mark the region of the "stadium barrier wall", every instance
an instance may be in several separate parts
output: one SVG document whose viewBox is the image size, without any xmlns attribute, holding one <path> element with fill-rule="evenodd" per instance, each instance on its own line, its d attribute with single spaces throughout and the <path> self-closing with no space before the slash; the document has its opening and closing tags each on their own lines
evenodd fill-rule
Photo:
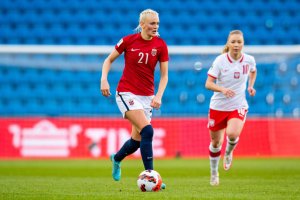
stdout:
<svg viewBox="0 0 300 200">
<path fill-rule="evenodd" d="M 107 158 L 111 153 L 116 152 L 119 148 L 130 136 L 130 125 L 126 120 L 118 118 L 33 118 L 0 118 L 0 159 L 46 158 L 63 158 L 67 159 L 72 158 Z M 241 136 L 240 141 L 235 152 L 236 156 L 276 156 L 281 157 L 283 156 L 300 157 L 300 138 L 298 135 L 300 131 L 299 120 L 291 118 L 292 119 L 248 118 Z M 154 154 L 156 158 L 185 157 L 208 157 L 209 136 L 206 118 L 185 118 L 159 118 L 153 119 L 152 123 L 155 131 L 154 142 Z M 141 156 L 138 151 L 130 157 L 134 158 Z"/>
</svg>

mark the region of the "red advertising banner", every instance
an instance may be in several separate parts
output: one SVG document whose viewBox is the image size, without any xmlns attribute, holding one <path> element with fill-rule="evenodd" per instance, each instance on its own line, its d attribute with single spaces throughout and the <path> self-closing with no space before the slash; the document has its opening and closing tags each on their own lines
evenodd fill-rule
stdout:
<svg viewBox="0 0 300 200">
<path fill-rule="evenodd" d="M 0 118 L 0 158 L 107 158 L 112 153 L 116 152 L 130 136 L 131 126 L 126 120 L 118 118 L 13 118 Z M 300 132 L 300 121 L 296 119 L 285 119 L 253 118 L 247 120 L 238 145 L 235 151 L 235 156 L 300 156 L 300 138 L 298 135 Z M 153 142 L 154 156 L 160 158 L 180 156 L 185 157 L 199 157 L 208 156 L 209 135 L 206 118 L 159 118 L 153 119 L 152 123 L 155 132 Z M 131 157 L 140 157 L 139 150 Z"/>
</svg>

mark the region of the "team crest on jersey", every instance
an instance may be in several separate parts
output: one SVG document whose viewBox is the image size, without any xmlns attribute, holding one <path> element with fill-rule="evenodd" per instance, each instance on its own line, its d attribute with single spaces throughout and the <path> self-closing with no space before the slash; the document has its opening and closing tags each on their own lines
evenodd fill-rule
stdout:
<svg viewBox="0 0 300 200">
<path fill-rule="evenodd" d="M 157 52 L 157 49 L 152 49 L 151 54 L 152 56 L 156 56 Z"/>
<path fill-rule="evenodd" d="M 117 44 L 118 48 L 123 42 L 123 37 L 122 40 L 121 38 Z"/>
<path fill-rule="evenodd" d="M 131 99 L 130 98 L 129 103 L 131 106 L 134 105 L 134 101 L 135 100 Z"/>
<path fill-rule="evenodd" d="M 240 77 L 240 72 L 234 72 L 234 77 L 235 79 L 239 79 Z"/>
</svg>

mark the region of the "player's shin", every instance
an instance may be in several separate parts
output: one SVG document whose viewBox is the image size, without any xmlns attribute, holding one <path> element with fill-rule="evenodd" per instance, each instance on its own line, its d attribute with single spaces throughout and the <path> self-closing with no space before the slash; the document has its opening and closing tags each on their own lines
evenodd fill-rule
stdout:
<svg viewBox="0 0 300 200">
<path fill-rule="evenodd" d="M 210 165 L 211 173 L 213 174 L 217 174 L 218 170 L 218 168 L 221 152 L 221 146 L 216 148 L 211 144 L 210 143 L 209 150 Z"/>
<path fill-rule="evenodd" d="M 239 140 L 239 137 L 238 137 L 234 140 L 230 140 L 228 136 L 227 137 L 227 141 L 225 155 L 230 155 L 237 145 Z"/>
<path fill-rule="evenodd" d="M 145 170 L 149 169 L 153 169 L 153 156 L 152 141 L 154 132 L 153 129 L 151 125 L 147 125 L 141 130 L 140 135 L 141 133 L 141 138 L 140 149 L 143 162 Z"/>
<path fill-rule="evenodd" d="M 119 161 L 121 161 L 127 156 L 135 152 L 140 146 L 140 142 L 135 140 L 131 138 L 125 142 L 121 148 L 116 154 L 114 157 L 115 161 L 121 162 Z"/>
</svg>

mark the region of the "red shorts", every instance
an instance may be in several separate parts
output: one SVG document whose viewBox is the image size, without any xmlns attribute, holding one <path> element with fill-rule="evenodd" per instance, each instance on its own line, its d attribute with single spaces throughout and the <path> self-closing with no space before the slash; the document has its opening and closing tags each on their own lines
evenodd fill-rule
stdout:
<svg viewBox="0 0 300 200">
<path fill-rule="evenodd" d="M 209 130 L 213 131 L 217 131 L 223 129 L 227 127 L 227 123 L 230 119 L 235 118 L 242 119 L 240 120 L 245 121 L 248 110 L 244 109 L 240 109 L 232 111 L 220 111 L 211 109 L 209 110 L 208 121 L 208 125 Z"/>
</svg>

